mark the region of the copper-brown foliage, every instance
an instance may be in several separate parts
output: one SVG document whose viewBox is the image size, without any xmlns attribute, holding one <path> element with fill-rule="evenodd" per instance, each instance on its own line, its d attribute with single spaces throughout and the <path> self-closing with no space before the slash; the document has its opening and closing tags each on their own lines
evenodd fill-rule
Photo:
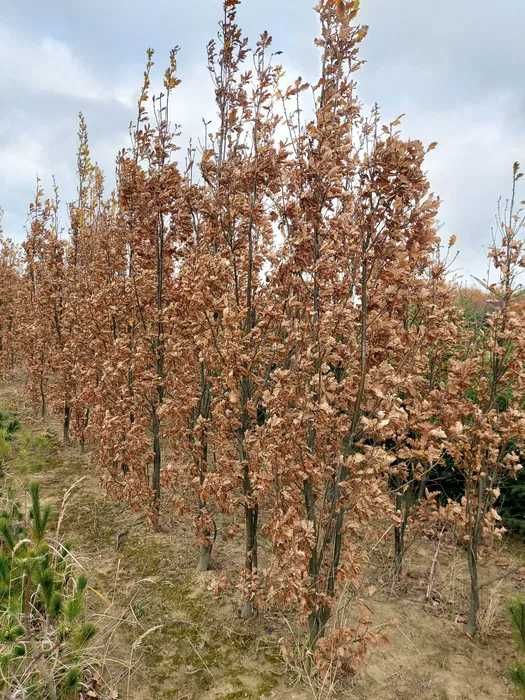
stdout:
<svg viewBox="0 0 525 700">
<path fill-rule="evenodd" d="M 16 348 L 24 361 L 30 394 L 44 413 L 48 406 L 64 414 L 64 435 L 90 441 L 107 491 L 147 514 L 159 528 L 166 509 L 193 520 L 201 550 L 200 568 L 209 567 L 218 514 L 244 522 L 245 553 L 238 564 L 243 616 L 251 615 L 262 595 L 270 604 L 290 606 L 308 619 L 311 645 L 323 635 L 342 582 L 356 583 L 366 558 L 364 535 L 367 521 L 390 516 L 399 528 L 403 498 L 413 483 L 424 484 L 427 473 L 448 451 L 466 479 L 465 500 L 446 511 L 462 521 L 474 577 L 478 545 L 495 522 L 492 513 L 499 475 L 518 469 L 516 451 L 524 435 L 522 307 L 517 302 L 517 270 L 523 263 L 518 221 L 512 209 L 503 217 L 502 242 L 491 253 L 502 280 L 486 290 L 496 300 L 480 323 L 463 322 L 436 231 L 437 199 L 432 195 L 423 164 L 427 150 L 419 141 L 402 139 L 397 121 L 383 125 L 378 108 L 366 117 L 357 96 L 354 74 L 360 66 L 359 48 L 367 30 L 356 22 L 358 2 L 323 0 L 316 6 L 320 22 L 321 75 L 312 87 L 299 79 L 288 86 L 264 32 L 252 50 L 236 22 L 237 0 L 226 0 L 218 38 L 208 45 L 208 64 L 217 107 L 217 126 L 206 125 L 201 148 L 189 147 L 185 164 L 176 147 L 177 131 L 170 123 L 170 104 L 177 95 L 177 50 L 172 51 L 161 96 L 150 97 L 154 52 L 149 51 L 130 148 L 118 153 L 116 193 L 104 197 L 102 173 L 90 158 L 85 121 L 79 119 L 78 198 L 69 208 L 69 237 L 60 238 L 56 197 L 46 201 L 38 184 L 19 272 L 16 250 L 4 241 L 0 250 L 0 360 L 7 367 Z M 319 659 L 337 647 L 362 656 L 365 642 L 355 647 L 353 633 L 335 630 L 319 648 Z M 261 532 L 270 546 L 263 571 L 257 550 Z M 305 98 L 313 96 L 313 117 L 305 121 Z"/>
<path fill-rule="evenodd" d="M 14 244 L 9 238 L 5 238 L 0 227 L 0 377 L 4 378 L 9 375 L 15 370 L 17 355 L 17 345 L 20 339 L 17 319 L 20 300 L 20 276 L 19 272 L 20 258 L 19 252 Z"/>
<path fill-rule="evenodd" d="M 523 311 L 519 278 L 525 263 L 522 235 L 523 229 L 523 214 L 515 206 L 516 185 L 521 176 L 517 162 L 513 168 L 512 197 L 505 211 L 498 211 L 499 237 L 488 252 L 496 274 L 496 280 L 485 283 L 491 307 L 484 325 L 464 328 L 463 342 L 449 367 L 448 380 L 440 420 L 447 435 L 447 448 L 465 480 L 465 493 L 462 503 L 461 516 L 471 578 L 471 604 L 468 624 L 471 634 L 476 631 L 479 606 L 479 586 L 477 566 L 479 548 L 497 528 L 498 517 L 493 508 L 499 496 L 498 482 L 504 474 L 515 475 L 520 468 L 519 457 L 525 431 L 525 414 L 523 410 L 523 397 L 525 389 L 525 342 L 522 331 Z"/>
</svg>

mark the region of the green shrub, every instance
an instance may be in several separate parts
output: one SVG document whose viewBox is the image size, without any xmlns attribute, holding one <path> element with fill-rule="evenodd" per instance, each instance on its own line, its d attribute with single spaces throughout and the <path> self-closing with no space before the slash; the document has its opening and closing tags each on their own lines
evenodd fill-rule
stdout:
<svg viewBox="0 0 525 700">
<path fill-rule="evenodd" d="M 13 414 L 0 411 L 0 473 L 2 472 L 12 452 L 12 445 L 13 439 L 20 427 L 20 424 L 17 418 Z"/>
<path fill-rule="evenodd" d="M 16 435 L 14 442 L 15 449 L 13 457 L 10 463 L 13 471 L 23 473 L 35 473 L 39 472 L 43 469 L 48 469 L 54 465 L 58 458 L 58 441 L 56 435 L 50 432 L 35 433 L 29 430 L 22 428 Z"/>
<path fill-rule="evenodd" d="M 18 419 L 14 414 L 7 412 L 0 411 L 0 428 L 4 433 L 8 441 L 12 440 L 15 434 L 20 428 L 20 423 Z"/>
</svg>

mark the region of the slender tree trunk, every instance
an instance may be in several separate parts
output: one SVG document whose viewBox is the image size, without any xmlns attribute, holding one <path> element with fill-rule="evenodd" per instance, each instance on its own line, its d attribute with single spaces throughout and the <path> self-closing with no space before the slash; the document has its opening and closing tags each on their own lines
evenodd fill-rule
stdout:
<svg viewBox="0 0 525 700">
<path fill-rule="evenodd" d="M 210 532 L 205 532 L 206 542 L 201 543 L 199 552 L 198 569 L 199 572 L 205 572 L 210 570 L 211 566 L 211 560 L 215 534 Z"/>
<path fill-rule="evenodd" d="M 41 418 L 45 418 L 47 414 L 47 406 L 45 393 L 44 386 L 44 380 L 41 374 L 39 385 L 40 390 Z"/>
<path fill-rule="evenodd" d="M 82 431 L 80 439 L 80 445 L 81 453 L 85 453 L 85 445 L 86 439 L 85 432 L 89 424 L 90 414 L 90 408 L 88 407 L 85 411 L 84 416 L 84 420 L 82 428 Z"/>
<path fill-rule="evenodd" d="M 253 496 L 253 492 L 247 460 L 247 454 L 244 442 L 244 430 L 241 436 L 240 457 L 243 464 L 243 492 L 245 500 L 244 510 L 245 518 L 245 576 L 251 585 L 254 575 L 257 571 L 258 541 L 258 505 Z M 247 590 L 240 612 L 242 618 L 247 619 L 255 615 L 256 611 L 252 598 L 251 593 Z"/>
<path fill-rule="evenodd" d="M 309 635 L 309 643 L 310 649 L 314 649 L 319 638 L 323 636 L 326 624 L 329 618 L 330 613 L 329 609 L 324 606 L 317 606 L 316 601 L 314 606 L 308 617 Z M 311 590 L 313 595 L 317 596 L 319 587 L 319 561 L 317 547 L 317 542 L 310 555 L 309 564 L 309 573 Z M 317 530 L 316 520 L 315 503 L 311 481 L 308 478 L 304 483 L 303 488 L 306 510 L 309 519 Z"/>
<path fill-rule="evenodd" d="M 206 539 L 206 542 L 201 543 L 199 555 L 198 570 L 202 572 L 208 571 L 211 566 L 212 551 L 216 536 L 216 528 L 215 523 L 212 518 L 213 530 L 207 529 L 203 534 Z M 207 380 L 205 367 L 203 361 L 200 364 L 200 389 L 201 393 L 198 411 L 197 415 L 207 420 L 210 414 L 211 389 Z M 204 485 L 208 469 L 209 459 L 210 459 L 207 429 L 205 426 L 201 439 L 202 444 L 198 468 L 200 489 L 202 489 Z M 198 505 L 200 513 L 210 515 L 206 503 L 199 492 Z"/>
<path fill-rule="evenodd" d="M 70 444 L 70 430 L 71 412 L 71 408 L 69 403 L 66 399 L 64 406 L 63 427 L 63 441 L 66 446 Z"/>
<path fill-rule="evenodd" d="M 248 378 L 243 378 L 240 383 L 241 405 L 240 417 L 241 421 L 240 433 L 238 439 L 238 453 L 240 462 L 243 466 L 243 484 L 245 527 L 245 575 L 251 586 L 257 572 L 258 540 L 258 503 L 254 496 L 250 473 L 249 457 L 246 442 L 246 433 L 250 426 L 251 420 L 248 410 L 248 403 L 252 395 L 252 388 Z M 256 612 L 251 593 L 247 591 L 241 609 L 241 617 L 245 619 L 254 616 Z M 250 310 L 247 315 L 246 326 L 250 329 L 254 327 L 254 317 Z"/>
<path fill-rule="evenodd" d="M 410 515 L 415 504 L 423 498 L 425 492 L 426 480 L 424 476 L 420 479 L 416 479 L 413 466 L 410 462 L 409 469 L 406 479 L 396 478 L 391 482 L 391 486 L 394 490 L 395 494 L 395 503 L 396 511 L 401 512 L 401 524 L 394 526 L 394 581 L 398 582 L 402 576 L 406 549 L 406 535 L 409 523 Z"/>
<path fill-rule="evenodd" d="M 257 564 L 258 544 L 257 540 L 258 518 L 258 507 L 256 503 L 255 505 L 245 505 L 244 509 L 245 513 L 245 530 L 246 534 L 245 543 L 245 569 L 250 580 L 257 570 Z M 253 601 L 248 593 L 242 605 L 240 614 L 243 619 L 247 619 L 255 615 L 256 611 Z M 251 498 L 250 493 L 245 488 L 245 497 Z M 246 472 L 245 477 L 245 481 L 250 481 Z M 249 490 L 251 493 L 251 485 Z"/>
<path fill-rule="evenodd" d="M 330 609 L 322 605 L 321 607 L 317 608 L 311 612 L 308 619 L 309 633 L 309 645 L 310 649 L 314 649 L 319 639 L 324 636 L 326 625 L 330 616 Z"/>
<path fill-rule="evenodd" d="M 152 486 L 154 501 L 154 510 L 155 516 L 158 520 L 160 513 L 160 507 L 161 489 L 160 485 L 161 467 L 162 456 L 161 451 L 160 428 L 160 422 L 156 408 L 153 413 L 152 425 L 153 447 L 153 463 Z M 158 528 L 158 521 L 156 525 Z"/>
<path fill-rule="evenodd" d="M 203 572 L 207 571 L 211 568 L 212 554 L 213 547 L 216 537 L 216 527 L 214 522 L 212 519 L 212 528 L 207 528 L 201 534 L 205 539 L 205 541 L 201 543 L 199 551 L 198 571 Z M 202 515 L 209 515 L 206 503 L 199 497 L 199 510 Z"/>
<path fill-rule="evenodd" d="M 467 623 L 467 633 L 474 636 L 478 630 L 478 617 L 480 606 L 480 594 L 478 574 L 478 538 L 477 532 L 469 544 L 467 553 L 468 561 L 468 566 L 470 578 L 470 599 Z"/>
<path fill-rule="evenodd" d="M 212 518 L 213 530 L 207 528 L 203 534 L 207 541 L 201 543 L 199 557 L 198 570 L 202 572 L 208 571 L 211 567 L 211 560 L 213 547 L 216 536 L 216 528 L 215 523 Z M 208 463 L 208 441 L 206 435 L 204 435 L 201 456 L 199 474 L 200 486 L 203 487 L 207 471 Z M 206 504 L 199 494 L 199 509 L 202 514 L 206 514 L 211 518 Z"/>
<path fill-rule="evenodd" d="M 394 578 L 396 582 L 400 580 L 402 574 L 404 554 L 404 528 L 401 526 L 395 526 L 394 531 Z"/>
<path fill-rule="evenodd" d="M 405 551 L 405 543 L 409 512 L 409 507 L 406 499 L 409 498 L 409 493 L 396 497 L 396 508 L 402 512 L 402 519 L 400 524 L 394 527 L 394 579 L 397 583 L 402 575 Z"/>
<path fill-rule="evenodd" d="M 201 545 L 200 548 L 198 566 L 198 572 L 204 572 L 209 571 L 211 566 L 211 559 L 212 549 L 213 545 L 211 541 Z"/>
</svg>

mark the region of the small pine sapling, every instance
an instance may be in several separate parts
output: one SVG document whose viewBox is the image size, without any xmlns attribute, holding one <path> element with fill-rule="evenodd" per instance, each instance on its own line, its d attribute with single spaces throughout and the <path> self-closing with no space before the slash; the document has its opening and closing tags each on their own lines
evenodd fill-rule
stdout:
<svg viewBox="0 0 525 700">
<path fill-rule="evenodd" d="M 16 503 L 8 499 L 0 516 L 0 692 L 15 697 L 53 697 L 58 699 L 74 697 L 90 680 L 87 647 L 97 630 L 86 618 L 86 600 L 87 580 L 85 576 L 75 574 L 68 549 L 52 538 L 49 532 L 51 509 L 42 503 L 38 484 L 32 484 L 29 490 L 31 503 L 27 513 L 22 512 Z"/>
</svg>

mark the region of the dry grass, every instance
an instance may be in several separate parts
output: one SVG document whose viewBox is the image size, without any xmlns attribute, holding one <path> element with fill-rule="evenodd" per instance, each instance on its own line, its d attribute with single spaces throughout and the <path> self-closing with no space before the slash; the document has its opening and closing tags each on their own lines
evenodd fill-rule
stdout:
<svg viewBox="0 0 525 700">
<path fill-rule="evenodd" d="M 491 637 L 497 635 L 502 625 L 501 612 L 504 608 L 503 581 L 498 581 L 495 585 L 490 588 L 487 598 L 479 613 L 478 620 L 480 635 L 482 639 L 486 641 Z"/>
</svg>

